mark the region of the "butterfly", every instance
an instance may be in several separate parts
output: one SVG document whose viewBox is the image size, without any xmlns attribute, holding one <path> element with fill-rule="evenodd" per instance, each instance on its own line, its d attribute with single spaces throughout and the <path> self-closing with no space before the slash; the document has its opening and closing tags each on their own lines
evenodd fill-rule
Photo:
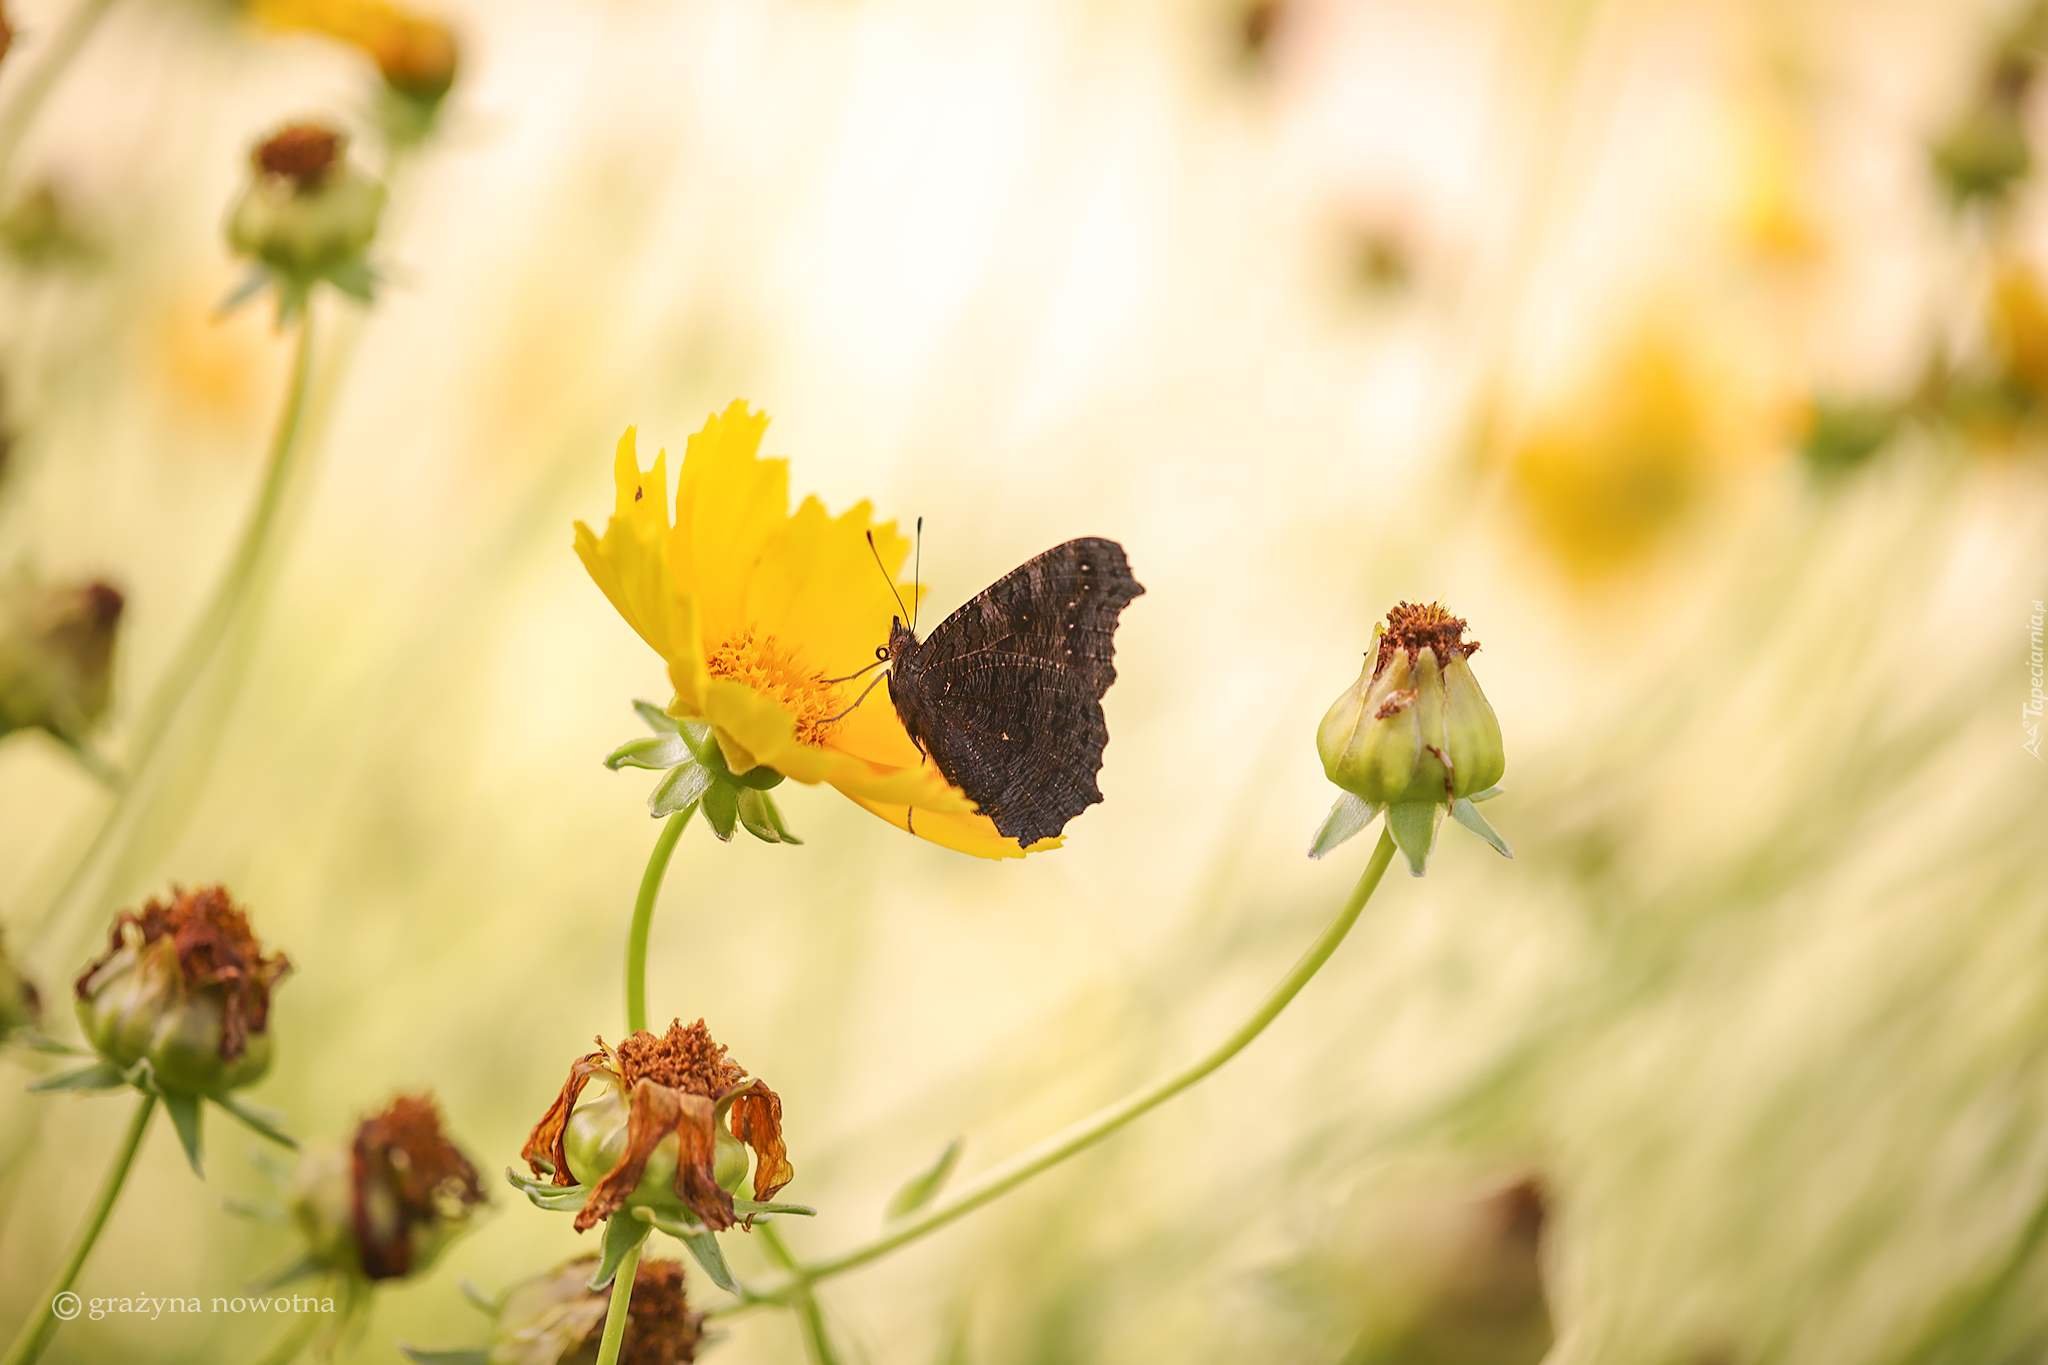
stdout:
<svg viewBox="0 0 2048 1365">
<path fill-rule="evenodd" d="M 912 741 L 1004 834 L 1024 847 L 1060 834 L 1069 820 L 1103 798 L 1096 781 L 1108 735 L 1100 700 L 1115 678 L 1113 638 L 1121 611 L 1143 592 L 1116 541 L 1090 536 L 1056 546 L 1011 571 L 950 615 L 922 641 L 899 617 L 893 618 L 885 653 L 889 695 Z"/>
</svg>

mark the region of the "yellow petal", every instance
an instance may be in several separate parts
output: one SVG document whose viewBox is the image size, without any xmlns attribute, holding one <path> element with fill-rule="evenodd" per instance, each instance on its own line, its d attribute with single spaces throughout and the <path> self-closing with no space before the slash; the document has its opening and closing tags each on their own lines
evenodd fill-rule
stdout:
<svg viewBox="0 0 2048 1365">
<path fill-rule="evenodd" d="M 987 817 L 977 814 L 937 813 L 918 808 L 914 814 L 903 805 L 878 802 L 848 793 L 855 801 L 889 823 L 943 847 L 989 859 L 1023 857 L 1026 851 L 1015 840 L 1001 835 Z M 1033 844 L 1028 852 L 1045 852 L 1062 845 L 1063 838 L 1056 836 Z"/>
<path fill-rule="evenodd" d="M 737 636 L 749 623 L 744 615 L 747 590 L 770 539 L 788 519 L 788 477 L 786 460 L 758 458 L 758 449 L 768 422 L 766 414 L 750 413 L 744 401 L 736 401 L 688 440 L 676 496 L 676 522 L 667 544 L 669 566 L 677 591 L 697 600 L 702 638 L 708 644 Z"/>
<path fill-rule="evenodd" d="M 601 539 L 580 521 L 575 526 L 575 549 L 590 575 L 618 611 L 652 648 L 672 663 L 701 656 L 695 610 L 690 602 L 679 594 L 668 572 L 664 547 L 669 534 L 665 509 L 665 451 L 645 474 L 638 468 L 635 448 L 636 430 L 629 427 L 620 439 L 615 456 L 616 509 Z"/>
</svg>

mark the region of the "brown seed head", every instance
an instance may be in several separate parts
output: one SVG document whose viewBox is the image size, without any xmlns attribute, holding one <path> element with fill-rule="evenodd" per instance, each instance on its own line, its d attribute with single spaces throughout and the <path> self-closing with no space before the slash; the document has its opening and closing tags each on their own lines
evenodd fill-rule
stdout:
<svg viewBox="0 0 2048 1365">
<path fill-rule="evenodd" d="M 444 1134 L 436 1105 L 429 1096 L 400 1096 L 384 1111 L 361 1122 L 352 1144 L 354 1230 L 364 1271 L 373 1280 L 403 1277 L 413 1269 L 415 1254 L 412 1231 L 422 1224 L 460 1221 L 469 1209 L 486 1201 L 476 1169 Z M 379 1226 L 370 1192 L 382 1188 L 398 1211 L 396 1226 Z"/>
<path fill-rule="evenodd" d="M 181 975 L 187 990 L 217 989 L 222 995 L 223 1026 L 219 1057 L 230 1062 L 243 1055 L 248 1035 L 265 1030 L 272 987 L 291 969 L 284 954 L 265 955 L 243 911 L 234 905 L 224 887 L 214 886 L 188 892 L 174 886 L 169 904 L 152 898 L 139 913 L 124 910 L 116 919 L 106 953 L 87 967 L 75 983 L 80 998 L 88 996 L 90 979 L 122 948 L 135 939 L 144 947 L 168 936 L 175 945 Z"/>
<path fill-rule="evenodd" d="M 1452 616 L 1439 604 L 1414 604 L 1403 602 L 1388 612 L 1386 628 L 1380 639 L 1375 668 L 1375 677 L 1384 668 L 1397 650 L 1405 652 L 1413 663 L 1423 648 L 1435 650 L 1439 664 L 1446 664 L 1454 657 L 1468 657 L 1480 649 L 1480 643 L 1462 641 L 1467 621 Z"/>
<path fill-rule="evenodd" d="M 694 1360 L 703 1335 L 703 1316 L 688 1309 L 682 1265 L 674 1260 L 642 1260 L 635 1277 L 626 1333 L 620 1358 L 621 1365 L 686 1365 Z"/>
<path fill-rule="evenodd" d="M 341 134 L 317 124 L 292 124 L 278 131 L 257 146 L 252 153 L 252 163 L 259 174 L 287 178 L 300 190 L 317 187 L 338 162 L 345 142 Z"/>
<path fill-rule="evenodd" d="M 637 1082 L 643 1079 L 690 1094 L 715 1099 L 739 1084 L 746 1077 L 746 1070 L 727 1058 L 727 1049 L 713 1040 L 702 1018 L 687 1028 L 674 1020 L 664 1036 L 645 1031 L 635 1033 L 620 1042 L 615 1050 L 626 1090 L 630 1093 Z"/>
</svg>

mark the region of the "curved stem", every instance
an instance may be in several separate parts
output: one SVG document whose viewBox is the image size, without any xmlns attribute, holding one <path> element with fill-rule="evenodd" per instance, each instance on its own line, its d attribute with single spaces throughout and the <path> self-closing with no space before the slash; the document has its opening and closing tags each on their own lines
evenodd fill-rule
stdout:
<svg viewBox="0 0 2048 1365">
<path fill-rule="evenodd" d="M 809 1283 L 800 1277 L 792 1287 L 792 1305 L 801 1326 L 807 1358 L 811 1365 L 838 1365 L 838 1356 L 832 1344 L 822 1311 Z M 771 1221 L 756 1225 L 755 1234 L 778 1265 L 801 1277 L 802 1267 L 783 1241 L 777 1228 Z"/>
<path fill-rule="evenodd" d="M 1390 832 L 1383 826 L 1378 844 L 1351 895 L 1317 939 L 1246 1020 L 1208 1053 L 987 1171 L 921 1215 L 855 1249 L 796 1270 L 792 1283 L 755 1294 L 754 1299 L 726 1307 L 727 1313 L 760 1301 L 787 1303 L 801 1300 L 815 1283 L 865 1265 L 952 1222 L 994 1200 L 1042 1172 L 1099 1143 L 1145 1113 L 1195 1085 L 1235 1057 L 1279 1015 L 1326 962 L 1347 935 L 1386 872 L 1396 850 Z"/>
<path fill-rule="evenodd" d="M 651 923 L 660 888 L 674 848 L 695 809 L 690 806 L 668 817 L 651 853 L 640 884 L 629 934 L 625 971 L 625 995 L 628 1032 L 637 1032 L 648 1028 L 646 997 L 646 960 Z"/>
<path fill-rule="evenodd" d="M 143 1095 L 125 1137 L 61 1269 L 44 1294 L 40 1311 L 24 1326 L 4 1359 L 4 1365 L 28 1365 L 41 1355 L 58 1324 L 54 1301 L 70 1290 L 108 1220 L 145 1135 L 157 1101 L 153 1094 Z"/>
<path fill-rule="evenodd" d="M 616 1365 L 629 1321 L 630 1300 L 644 1242 L 628 1252 L 619 1265 L 612 1287 L 605 1324 L 595 1365 Z"/>
<path fill-rule="evenodd" d="M 44 921 L 73 898 L 90 869 L 97 864 L 143 786 L 157 752 L 186 701 L 247 602 L 268 549 L 282 503 L 298 467 L 299 441 L 310 384 L 313 344 L 311 309 L 301 316 L 285 402 L 274 431 L 257 500 L 215 593 L 159 682 L 141 721 L 125 767 L 125 777 L 104 817 L 54 897 L 43 908 Z"/>
<path fill-rule="evenodd" d="M 7 173 L 20 144 L 47 97 L 109 9 L 114 0 L 79 0 L 57 31 L 48 50 L 24 79 L 15 97 L 0 117 L 0 192 L 4 192 Z"/>
</svg>

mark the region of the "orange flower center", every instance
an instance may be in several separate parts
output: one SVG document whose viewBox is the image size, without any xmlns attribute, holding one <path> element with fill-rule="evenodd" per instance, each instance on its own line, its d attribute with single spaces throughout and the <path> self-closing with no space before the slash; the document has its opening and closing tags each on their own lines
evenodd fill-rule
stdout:
<svg viewBox="0 0 2048 1365">
<path fill-rule="evenodd" d="M 802 668 L 793 651 L 785 648 L 771 635 L 757 638 L 751 627 L 708 652 L 707 669 L 713 676 L 735 681 L 775 700 L 795 717 L 795 736 L 802 744 L 822 745 L 843 707 L 836 701 L 836 684 L 828 683 L 822 671 Z"/>
</svg>

